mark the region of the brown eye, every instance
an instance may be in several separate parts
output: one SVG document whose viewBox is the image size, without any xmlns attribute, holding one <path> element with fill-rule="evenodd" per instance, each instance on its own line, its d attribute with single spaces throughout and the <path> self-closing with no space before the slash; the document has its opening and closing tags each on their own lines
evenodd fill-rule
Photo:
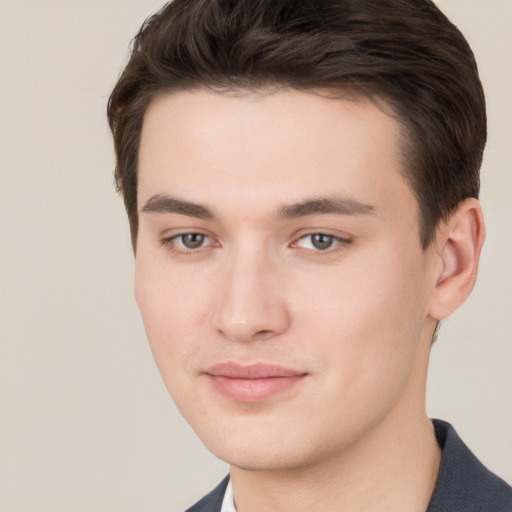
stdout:
<svg viewBox="0 0 512 512">
<path fill-rule="evenodd" d="M 196 249 L 201 247 L 204 243 L 207 237 L 205 235 L 198 233 L 187 233 L 189 234 L 179 235 L 179 239 L 184 247 L 188 249 Z"/>
</svg>

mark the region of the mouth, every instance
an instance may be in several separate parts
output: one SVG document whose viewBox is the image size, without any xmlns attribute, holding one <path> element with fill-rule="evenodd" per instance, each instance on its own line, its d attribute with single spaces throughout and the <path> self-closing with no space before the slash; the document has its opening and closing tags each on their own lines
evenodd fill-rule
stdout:
<svg viewBox="0 0 512 512">
<path fill-rule="evenodd" d="M 279 366 L 259 363 L 250 365 L 242 365 L 237 363 L 229 362 L 215 365 L 204 371 L 215 391 L 228 398 L 237 402 L 250 403 L 256 403 L 265 401 L 294 387 L 307 376 L 305 372 Z"/>
</svg>

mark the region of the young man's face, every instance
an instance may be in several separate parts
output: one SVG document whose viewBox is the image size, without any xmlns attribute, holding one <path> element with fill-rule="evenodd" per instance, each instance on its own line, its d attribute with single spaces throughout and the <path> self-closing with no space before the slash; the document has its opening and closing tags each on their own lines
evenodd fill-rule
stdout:
<svg viewBox="0 0 512 512">
<path fill-rule="evenodd" d="M 163 95 L 151 104 L 145 116 L 140 150 L 138 202 L 140 217 L 136 263 L 136 296 L 159 370 L 177 406 L 207 446 L 221 458 L 236 466 L 252 469 L 286 469 L 311 464 L 350 449 L 381 427 L 421 413 L 428 349 L 435 322 L 429 315 L 430 297 L 437 269 L 434 249 L 421 251 L 417 202 L 402 172 L 398 124 L 366 99 L 330 99 L 314 94 L 286 91 L 263 94 L 221 94 L 199 91 Z"/>
</svg>

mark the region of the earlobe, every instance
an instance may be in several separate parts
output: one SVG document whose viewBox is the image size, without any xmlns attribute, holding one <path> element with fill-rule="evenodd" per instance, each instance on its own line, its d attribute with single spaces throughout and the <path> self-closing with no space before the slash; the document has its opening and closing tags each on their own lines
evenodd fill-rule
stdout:
<svg viewBox="0 0 512 512">
<path fill-rule="evenodd" d="M 442 223 L 437 230 L 436 245 L 436 255 L 440 263 L 437 267 L 439 269 L 434 277 L 434 289 L 431 297 L 430 316 L 436 320 L 442 320 L 454 312 L 466 299 L 472 290 L 476 280 L 481 249 L 485 238 L 485 229 L 481 205 L 478 200 L 471 198 L 462 202 L 454 212 L 446 223 Z"/>
</svg>

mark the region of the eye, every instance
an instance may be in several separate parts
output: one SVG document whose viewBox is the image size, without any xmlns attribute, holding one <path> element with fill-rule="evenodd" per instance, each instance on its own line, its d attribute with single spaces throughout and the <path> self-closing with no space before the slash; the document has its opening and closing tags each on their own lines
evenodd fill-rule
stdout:
<svg viewBox="0 0 512 512">
<path fill-rule="evenodd" d="M 302 236 L 295 244 L 298 248 L 307 249 L 318 251 L 326 251 L 333 248 L 342 243 L 348 243 L 348 241 L 336 236 L 322 233 L 314 233 Z"/>
<path fill-rule="evenodd" d="M 211 238 L 201 233 L 184 233 L 166 239 L 162 241 L 163 244 L 174 250 L 178 252 L 182 251 L 185 252 L 198 249 L 209 245 L 213 242 Z"/>
<path fill-rule="evenodd" d="M 204 243 L 208 240 L 208 236 L 198 233 L 187 233 L 189 234 L 179 235 L 175 240 L 186 248 L 189 249 L 196 249 L 202 247 Z"/>
</svg>

